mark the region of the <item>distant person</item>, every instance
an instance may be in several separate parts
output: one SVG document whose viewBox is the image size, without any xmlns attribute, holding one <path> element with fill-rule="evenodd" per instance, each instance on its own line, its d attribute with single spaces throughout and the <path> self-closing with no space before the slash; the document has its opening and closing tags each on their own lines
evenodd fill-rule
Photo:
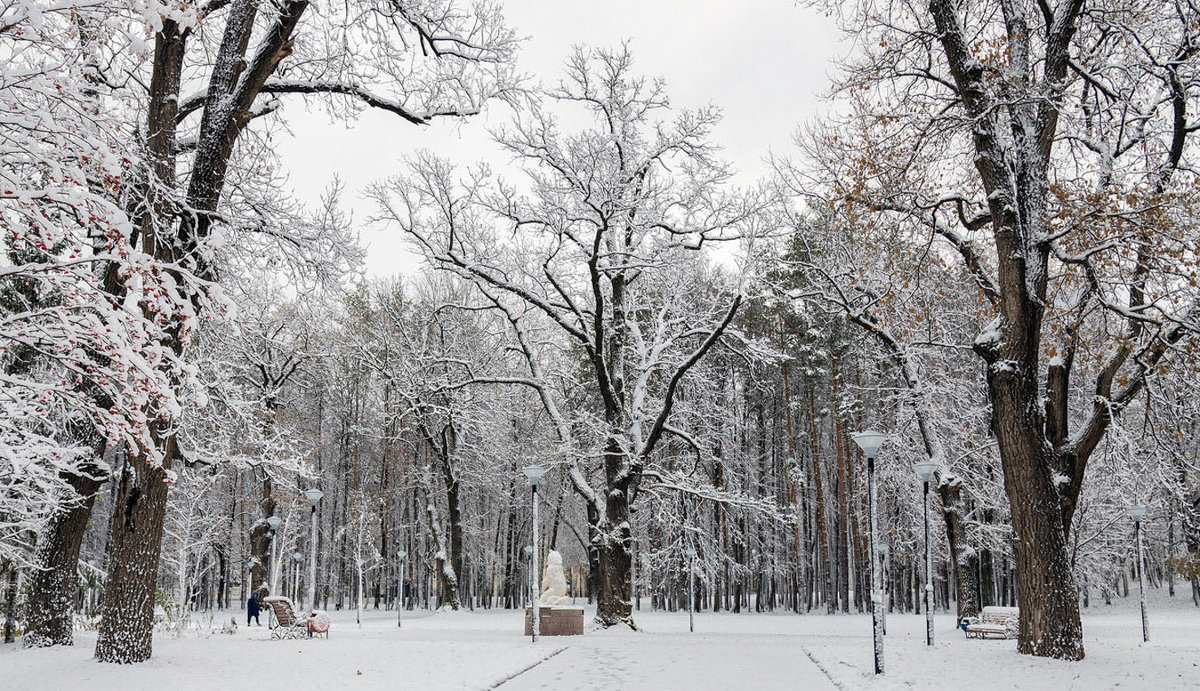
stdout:
<svg viewBox="0 0 1200 691">
<path fill-rule="evenodd" d="M 262 626 L 259 620 L 260 610 L 260 605 L 257 591 L 251 593 L 250 597 L 247 603 L 247 626 L 249 626 L 252 618 L 257 626 Z"/>
</svg>

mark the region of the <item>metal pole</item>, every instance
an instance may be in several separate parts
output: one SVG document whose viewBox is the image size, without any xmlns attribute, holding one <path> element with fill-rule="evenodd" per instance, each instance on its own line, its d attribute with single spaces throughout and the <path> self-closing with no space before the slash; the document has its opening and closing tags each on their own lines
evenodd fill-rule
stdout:
<svg viewBox="0 0 1200 691">
<path fill-rule="evenodd" d="M 879 555 L 877 544 L 876 490 L 875 477 L 875 460 L 873 455 L 867 455 L 868 472 L 870 547 L 872 557 L 871 562 L 872 612 L 874 654 L 874 670 L 876 675 L 884 672 L 882 615 L 883 601 L 883 589 L 879 565 Z"/>
<path fill-rule="evenodd" d="M 310 561 L 308 592 L 309 609 L 315 610 L 316 608 L 317 549 L 318 537 L 317 514 L 316 504 L 312 505 L 311 516 Z"/>
<path fill-rule="evenodd" d="M 1144 566 L 1142 539 L 1141 520 L 1136 520 L 1135 525 L 1137 554 L 1138 558 L 1138 568 L 1140 599 L 1140 604 L 1143 638 L 1144 643 L 1149 641 L 1148 632 L 1148 624 L 1146 608 Z"/>
<path fill-rule="evenodd" d="M 924 604 L 926 609 L 927 646 L 934 646 L 934 627 L 932 609 L 932 560 L 930 540 L 929 505 L 929 482 L 924 480 L 923 485 L 925 549 L 926 575 Z"/>
<path fill-rule="evenodd" d="M 694 552 L 691 556 L 689 567 L 689 576 L 688 580 L 689 590 L 689 631 L 694 633 L 694 609 L 695 595 L 694 591 L 695 579 L 695 555 Z"/>
<path fill-rule="evenodd" d="M 536 482 L 532 487 L 533 509 L 532 571 L 531 578 L 533 585 L 532 600 L 531 604 L 532 610 L 532 641 L 536 643 L 540 634 L 540 607 L 538 601 L 540 597 L 539 548 L 539 532 L 538 493 Z"/>
<path fill-rule="evenodd" d="M 888 613 L 893 595 L 893 585 L 891 579 L 890 546 L 886 543 L 882 543 L 878 554 L 880 579 L 880 594 L 882 605 L 880 611 L 880 628 L 883 636 L 887 636 L 888 628 Z"/>
</svg>

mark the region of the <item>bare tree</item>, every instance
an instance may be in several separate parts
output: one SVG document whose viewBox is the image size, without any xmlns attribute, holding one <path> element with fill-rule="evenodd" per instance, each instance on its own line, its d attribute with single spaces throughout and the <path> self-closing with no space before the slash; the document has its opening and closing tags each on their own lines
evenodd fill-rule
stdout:
<svg viewBox="0 0 1200 691">
<path fill-rule="evenodd" d="M 1196 331 L 1195 265 L 1185 258 L 1194 242 L 1186 221 L 1196 202 L 1194 173 L 1185 165 L 1192 143 L 1198 41 L 1195 6 L 1184 2 L 1128 3 L 1091 9 L 1083 0 L 969 3 L 933 0 L 925 7 L 899 2 L 837 8 L 862 39 L 863 50 L 836 85 L 850 114 L 822 135 L 821 166 L 834 171 L 839 198 L 853 207 L 862 231 L 874 234 L 883 222 L 923 231 L 937 240 L 939 251 L 955 254 L 976 285 L 981 305 L 995 317 L 974 341 L 974 351 L 987 363 L 986 382 L 1013 522 L 1021 616 L 1019 649 L 1022 653 L 1081 660 L 1084 650 L 1068 537 L 1089 460 L 1117 415 L 1139 395 L 1165 358 Z"/>
<path fill-rule="evenodd" d="M 475 380 L 526 385 L 537 391 L 563 445 L 571 483 L 585 503 L 598 590 L 597 621 L 606 626 L 631 621 L 631 507 L 648 472 L 647 465 L 664 435 L 694 442 L 688 432 L 671 424 L 680 384 L 691 369 L 721 340 L 743 300 L 736 284 L 725 290 L 702 289 L 706 268 L 689 250 L 738 237 L 755 209 L 755 200 L 722 191 L 729 172 L 715 158 L 707 137 L 719 114 L 712 108 L 680 113 L 674 122 L 662 121 L 667 105 L 662 83 L 634 76 L 627 46 L 615 51 L 578 49 L 568 61 L 567 80 L 498 139 L 524 169 L 531 192 L 527 198 L 505 184 L 489 185 L 481 174 L 459 182 L 448 165 L 426 156 L 413 162 L 411 174 L 376 193 L 387 218 L 401 226 L 436 267 L 469 279 L 510 325 L 513 346 L 525 360 L 524 376 Z M 572 405 L 560 397 L 546 355 L 559 349 L 545 344 L 543 326 L 567 339 L 588 373 L 582 400 Z M 596 128 L 572 134 L 560 132 L 552 109 L 580 104 L 596 122 Z M 581 403 L 595 416 L 578 428 L 567 411 Z M 593 476 L 580 462 L 599 457 L 600 472 Z"/>
<path fill-rule="evenodd" d="M 208 282 L 218 279 L 212 253 L 219 244 L 214 229 L 223 223 L 240 227 L 221 212 L 239 141 L 251 122 L 278 109 L 280 94 L 327 94 L 390 111 L 412 123 L 423 124 L 437 117 L 476 114 L 486 100 L 504 92 L 515 40 L 495 8 L 482 2 L 465 12 L 450 1 L 417 8 L 404 2 L 354 3 L 304 24 L 308 0 L 290 0 L 266 5 L 255 0 L 232 0 L 156 17 L 144 126 L 144 167 L 129 193 L 137 236 L 145 253 Z M 178 451 L 171 411 L 153 410 L 149 416 L 156 420 L 151 448 L 131 452 L 119 472 L 109 554 L 110 570 L 96 655 L 102 662 L 142 662 L 150 656 L 154 582 L 160 547 L 170 466 Z M 196 314 L 209 307 L 203 284 L 191 287 L 192 309 L 167 319 L 174 324 L 168 344 L 177 355 L 184 351 Z M 195 94 L 183 93 L 185 71 L 198 77 L 202 90 Z M 366 85 L 365 75 L 388 75 L 390 84 Z"/>
</svg>

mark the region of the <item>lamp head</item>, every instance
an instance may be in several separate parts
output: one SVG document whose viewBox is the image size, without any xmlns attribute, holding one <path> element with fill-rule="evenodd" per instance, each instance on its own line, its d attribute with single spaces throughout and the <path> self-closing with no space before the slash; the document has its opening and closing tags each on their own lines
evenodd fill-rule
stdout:
<svg viewBox="0 0 1200 691">
<path fill-rule="evenodd" d="M 933 480 L 935 476 L 938 464 L 929 460 L 917 463 L 913 465 L 914 471 L 923 482 L 929 482 Z"/>
<path fill-rule="evenodd" d="M 324 493 L 319 489 L 315 488 L 312 488 L 304 491 L 304 495 L 311 505 L 315 507 L 322 498 Z"/>
<path fill-rule="evenodd" d="M 301 553 L 297 551 L 293 555 L 294 560 L 298 563 L 302 561 L 304 557 Z"/>
<path fill-rule="evenodd" d="M 1131 505 L 1128 509 L 1128 514 L 1133 521 L 1141 521 L 1146 512 L 1146 506 L 1138 504 L 1140 505 Z"/>
<path fill-rule="evenodd" d="M 855 442 L 862 450 L 866 456 L 874 458 L 878 450 L 887 438 L 887 434 L 872 430 L 868 430 L 851 435 Z"/>
<path fill-rule="evenodd" d="M 273 515 L 267 518 L 267 522 L 271 530 L 275 532 L 281 523 L 281 518 L 277 516 Z"/>
<path fill-rule="evenodd" d="M 407 555 L 406 551 L 399 551 L 397 555 L 398 559 L 402 561 L 407 557 Z"/>
<path fill-rule="evenodd" d="M 531 487 L 536 487 L 546 471 L 545 467 L 535 464 L 524 467 L 523 471 L 530 483 Z"/>
</svg>

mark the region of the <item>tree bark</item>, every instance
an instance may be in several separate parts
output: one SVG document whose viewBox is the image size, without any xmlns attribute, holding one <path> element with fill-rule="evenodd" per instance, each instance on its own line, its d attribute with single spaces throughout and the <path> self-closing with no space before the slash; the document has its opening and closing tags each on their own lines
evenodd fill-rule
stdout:
<svg viewBox="0 0 1200 691">
<path fill-rule="evenodd" d="M 270 556 L 273 536 L 267 519 L 274 514 L 276 503 L 273 496 L 273 485 L 269 475 L 263 470 L 259 507 L 261 515 L 253 524 L 250 529 L 251 564 L 250 573 L 250 592 L 258 592 L 261 597 L 270 593 L 269 577 Z"/>
<path fill-rule="evenodd" d="M 74 604 L 73 596 L 78 582 L 78 564 L 80 551 L 96 495 L 106 478 L 106 473 L 97 465 L 87 475 L 73 475 L 67 480 L 77 496 L 76 502 L 54 516 L 39 541 L 37 561 L 39 567 L 31 575 L 26 610 L 26 631 L 23 641 L 24 647 L 43 647 L 73 644 Z"/>
<path fill-rule="evenodd" d="M 823 475 L 820 460 L 819 429 L 816 416 L 815 393 L 810 386 L 808 393 L 809 413 L 809 437 L 813 477 L 816 492 L 818 544 L 820 548 L 819 559 L 823 556 L 822 594 L 825 599 L 827 613 L 832 614 L 836 611 L 836 597 L 834 589 L 833 574 L 834 556 L 830 548 Z"/>
<path fill-rule="evenodd" d="M 152 465 L 140 454 L 134 457 L 127 457 L 120 472 L 110 535 L 109 556 L 109 570 L 106 583 L 104 604 L 95 655 L 99 661 L 128 664 L 145 661 L 152 653 L 152 630 L 157 576 L 167 496 L 169 454 L 162 466 Z"/>
<path fill-rule="evenodd" d="M 937 490 L 943 505 L 943 514 L 951 560 L 954 569 L 956 586 L 957 616 L 960 621 L 966 617 L 977 617 L 980 612 L 979 590 L 976 569 L 977 563 L 968 547 L 963 517 L 962 485 L 958 482 L 938 484 Z"/>
<path fill-rule="evenodd" d="M 605 455 L 605 469 L 610 489 L 604 496 L 605 512 L 602 523 L 597 528 L 597 608 L 596 621 L 605 627 L 625 622 L 633 628 L 631 583 L 632 565 L 631 545 L 632 535 L 630 519 L 628 485 L 629 475 L 622 476 L 625 464 L 625 454 L 616 438 L 610 438 L 606 444 Z"/>
<path fill-rule="evenodd" d="M 0 572 L 7 575 L 7 585 L 5 589 L 5 621 L 3 629 L 4 643 L 15 643 L 16 618 L 17 610 L 18 581 L 19 573 L 15 564 L 7 564 L 4 568 L 0 568 Z"/>
</svg>

